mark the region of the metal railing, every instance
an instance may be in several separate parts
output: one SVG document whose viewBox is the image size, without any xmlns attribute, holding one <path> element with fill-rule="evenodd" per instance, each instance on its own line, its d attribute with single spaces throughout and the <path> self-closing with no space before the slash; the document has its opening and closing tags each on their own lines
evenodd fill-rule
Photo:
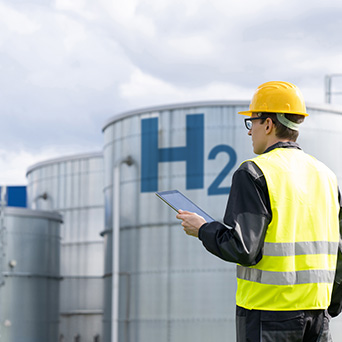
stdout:
<svg viewBox="0 0 342 342">
<path fill-rule="evenodd" d="M 342 74 L 331 74 L 325 76 L 325 102 L 327 103 L 331 103 L 332 99 L 332 95 L 342 95 L 342 88 L 341 91 L 333 91 L 332 88 L 332 82 L 333 78 L 335 78 L 342 77 Z"/>
</svg>

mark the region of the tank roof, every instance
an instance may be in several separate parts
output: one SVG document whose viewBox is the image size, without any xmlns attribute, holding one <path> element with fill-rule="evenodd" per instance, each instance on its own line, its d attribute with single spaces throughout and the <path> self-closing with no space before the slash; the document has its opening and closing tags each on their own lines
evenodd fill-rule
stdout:
<svg viewBox="0 0 342 342">
<path fill-rule="evenodd" d="M 99 158 L 103 158 L 103 156 L 102 152 L 89 152 L 91 153 L 78 154 L 50 159 L 45 161 L 39 162 L 31 166 L 27 169 L 26 176 L 31 172 L 36 169 L 41 167 L 50 165 L 51 164 L 59 163 L 68 161 L 84 159 Z"/>
<path fill-rule="evenodd" d="M 147 113 L 157 111 L 171 110 L 180 109 L 185 108 L 183 109 L 189 108 L 211 106 L 211 107 L 218 106 L 242 106 L 249 105 L 249 101 L 239 100 L 240 101 L 217 100 L 215 101 L 204 101 L 183 103 L 179 103 L 163 105 L 148 107 L 135 110 L 127 111 L 128 112 L 119 113 L 107 120 L 102 130 L 103 131 L 110 125 L 115 122 L 134 115 Z"/>
<path fill-rule="evenodd" d="M 183 103 L 179 103 L 163 105 L 148 107 L 129 111 L 120 113 L 112 117 L 106 121 L 102 129 L 103 132 L 107 127 L 116 122 L 129 117 L 146 113 L 159 111 L 181 109 L 210 106 L 212 107 L 219 106 L 247 106 L 250 104 L 250 100 L 217 100 L 213 101 L 203 101 Z M 307 103 L 306 106 L 309 109 L 314 109 L 328 112 L 333 113 L 342 114 L 342 105 L 324 104 L 317 104 Z"/>
<path fill-rule="evenodd" d="M 50 211 L 36 210 L 24 208 L 14 207 L 5 207 L 4 210 L 5 215 L 18 216 L 25 217 L 29 217 L 44 218 L 51 219 L 56 221 L 63 222 L 63 220 L 62 215 L 55 211 Z"/>
</svg>

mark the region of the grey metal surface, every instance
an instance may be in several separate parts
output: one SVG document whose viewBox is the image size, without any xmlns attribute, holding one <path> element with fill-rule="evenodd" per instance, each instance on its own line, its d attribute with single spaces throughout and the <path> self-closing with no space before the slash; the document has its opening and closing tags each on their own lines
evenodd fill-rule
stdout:
<svg viewBox="0 0 342 342">
<path fill-rule="evenodd" d="M 127 119 L 129 117 L 136 116 L 136 115 L 140 116 L 145 114 L 156 113 L 162 111 L 166 111 L 170 110 L 173 111 L 178 109 L 183 110 L 189 108 L 192 110 L 195 108 L 211 107 L 234 106 L 248 106 L 249 102 L 244 100 L 236 101 L 218 101 L 212 100 L 214 101 L 206 101 L 183 103 L 171 104 L 149 107 L 135 110 L 127 111 L 129 112 L 120 113 L 112 117 L 107 120 L 103 127 L 104 132 L 108 126 L 117 122 L 123 119 Z"/>
<path fill-rule="evenodd" d="M 0 285 L 0 340 L 8 342 L 28 342 L 45 341 L 58 342 L 59 290 L 60 275 L 59 270 L 60 238 L 60 226 L 62 219 L 58 213 L 46 213 L 27 209 L 11 208 L 1 209 L 2 220 L 0 229 L 1 233 L 0 250 L 2 257 L 0 272 L 2 276 L 2 281 Z"/>
<path fill-rule="evenodd" d="M 235 265 L 224 262 L 209 254 L 198 240 L 185 235 L 175 217 L 175 213 L 155 196 L 154 192 L 141 192 L 142 152 L 142 119 L 158 118 L 158 149 L 183 147 L 188 143 L 186 139 L 186 117 L 191 114 L 204 114 L 204 179 L 203 188 L 186 189 L 186 161 L 168 162 L 159 162 L 158 167 L 158 191 L 178 189 L 218 220 L 222 220 L 228 195 L 213 187 L 213 182 L 227 165 L 228 169 L 218 188 L 229 187 L 232 174 L 243 160 L 253 157 L 251 141 L 243 124 L 243 117 L 236 112 L 248 109 L 248 102 L 217 101 L 210 103 L 197 103 L 162 106 L 125 113 L 111 119 L 104 126 L 104 142 L 105 180 L 104 184 L 105 206 L 105 290 L 104 313 L 104 342 L 115 341 L 115 319 L 119 327 L 118 338 L 119 342 L 132 341 L 205 341 L 218 340 L 233 341 L 235 334 L 235 292 L 236 288 Z M 342 145 L 342 112 L 338 109 L 326 106 L 307 106 L 311 115 L 301 128 L 300 143 L 304 149 L 329 165 L 337 173 L 340 183 L 342 180 L 342 159 L 335 155 Z M 112 316 L 112 285 L 113 254 L 112 245 L 113 209 L 114 211 L 113 194 L 116 190 L 119 194 L 120 209 L 119 222 L 120 227 L 119 260 L 119 305 L 118 318 Z M 114 186 L 113 170 L 120 169 L 120 180 L 118 186 Z M 228 148 L 221 145 L 230 146 L 236 153 L 236 161 L 232 167 L 226 163 L 234 159 Z M 130 166 L 121 161 L 130 156 L 135 162 Z M 210 187 L 215 189 L 211 195 L 208 191 Z"/>
<path fill-rule="evenodd" d="M 63 278 L 60 285 L 60 314 L 59 339 L 66 341 L 73 341 L 75 337 L 79 335 L 82 341 L 93 342 L 96 335 L 101 337 L 102 331 L 103 297 L 103 265 L 104 261 L 103 250 L 103 239 L 100 234 L 104 226 L 103 171 L 103 160 L 102 153 L 89 153 L 50 160 L 34 165 L 28 169 L 27 175 L 28 183 L 27 189 L 29 206 L 35 209 L 56 210 L 62 214 L 64 222 L 61 231 L 61 274 Z"/>
<path fill-rule="evenodd" d="M 205 169 L 203 189 L 185 190 L 185 162 L 159 163 L 159 182 L 158 190 L 179 189 L 214 217 L 220 219 L 223 215 L 227 195 L 207 196 L 208 186 L 227 163 L 228 155 L 208 162 L 207 157 L 212 148 L 219 144 L 233 144 L 236 136 L 243 135 L 239 142 L 240 147 L 245 146 L 241 158 L 246 158 L 251 156 L 247 149 L 249 142 L 242 125 L 238 126 L 240 118 L 234 114 L 245 107 L 232 105 L 226 106 L 215 103 L 215 106 L 195 104 L 189 107 L 146 112 L 139 114 L 124 116 L 105 127 L 104 133 L 105 137 L 104 156 L 106 166 L 105 175 L 106 225 L 106 257 L 105 268 L 106 280 L 104 330 L 104 341 L 111 340 L 111 291 L 111 266 L 112 190 L 112 170 L 123 157 L 131 156 L 136 163 L 130 167 L 124 163 L 121 167 L 120 196 L 121 207 L 120 220 L 120 295 L 119 318 L 119 341 L 170 341 L 193 340 L 204 341 L 217 338 L 229 340 L 234 326 L 234 318 L 235 266 L 224 262 L 208 254 L 197 240 L 185 236 L 175 217 L 175 213 L 158 199 L 153 193 L 140 193 L 141 148 L 141 118 L 159 117 L 159 148 L 186 145 L 185 128 L 185 115 L 190 114 L 203 113 L 205 117 Z"/>
</svg>

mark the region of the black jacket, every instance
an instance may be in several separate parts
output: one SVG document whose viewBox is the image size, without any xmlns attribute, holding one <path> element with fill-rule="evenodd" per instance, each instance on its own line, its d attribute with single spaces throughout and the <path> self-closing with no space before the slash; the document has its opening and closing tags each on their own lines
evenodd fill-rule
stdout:
<svg viewBox="0 0 342 342">
<path fill-rule="evenodd" d="M 199 229 L 199 238 L 207 250 L 213 254 L 226 261 L 237 263 L 246 266 L 251 266 L 256 264 L 262 259 L 264 240 L 267 228 L 272 218 L 272 214 L 267 186 L 265 178 L 259 167 L 253 161 L 245 161 L 237 170 L 234 174 L 223 223 L 217 222 L 206 223 Z M 340 210 L 340 241 L 338 255 L 338 262 L 331 304 L 328 310 L 331 316 L 336 316 L 341 312 L 342 306 L 342 241 L 341 234 L 342 210 Z M 295 148 L 300 149 L 299 144 L 292 142 L 280 142 L 267 149 L 264 154 L 276 148 Z M 342 207 L 341 198 L 339 193 L 340 207 Z"/>
</svg>

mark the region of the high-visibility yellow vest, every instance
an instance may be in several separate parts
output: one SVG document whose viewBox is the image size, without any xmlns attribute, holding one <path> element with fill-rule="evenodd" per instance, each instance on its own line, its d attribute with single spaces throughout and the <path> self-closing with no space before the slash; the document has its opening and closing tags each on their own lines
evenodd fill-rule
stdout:
<svg viewBox="0 0 342 342">
<path fill-rule="evenodd" d="M 237 286 L 236 304 L 247 309 L 270 310 L 274 311 L 324 309 L 329 306 L 334 278 L 337 258 L 337 251 L 339 240 L 339 214 L 338 191 L 336 176 L 322 163 L 300 150 L 291 148 L 278 148 L 261 155 L 251 160 L 262 170 L 265 177 L 269 194 L 272 213 L 272 219 L 267 229 L 263 250 L 263 257 L 257 265 L 249 267 L 237 265 Z"/>
</svg>

